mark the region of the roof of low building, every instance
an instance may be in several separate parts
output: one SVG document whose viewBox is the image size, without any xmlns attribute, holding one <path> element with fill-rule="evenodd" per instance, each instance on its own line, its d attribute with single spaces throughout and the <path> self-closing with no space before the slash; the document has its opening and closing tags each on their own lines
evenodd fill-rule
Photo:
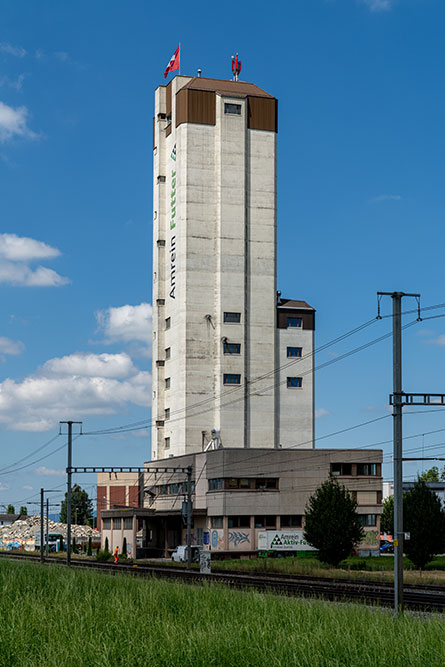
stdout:
<svg viewBox="0 0 445 667">
<path fill-rule="evenodd" d="M 21 515 L 19 514 L 10 514 L 6 513 L 2 514 L 0 512 L 0 520 L 5 521 L 3 520 L 8 520 L 13 522 L 20 518 Z"/>
<path fill-rule="evenodd" d="M 252 83 L 241 81 L 224 80 L 218 79 L 199 77 L 194 77 L 180 89 L 190 89 L 215 92 L 227 96 L 244 98 L 248 96 L 271 98 L 273 99 L 273 96 Z"/>
<path fill-rule="evenodd" d="M 306 302 L 302 300 L 298 300 L 288 299 L 281 298 L 278 303 L 276 307 L 283 308 L 293 308 L 305 310 L 309 310 L 313 311 L 316 310 Z"/>
</svg>

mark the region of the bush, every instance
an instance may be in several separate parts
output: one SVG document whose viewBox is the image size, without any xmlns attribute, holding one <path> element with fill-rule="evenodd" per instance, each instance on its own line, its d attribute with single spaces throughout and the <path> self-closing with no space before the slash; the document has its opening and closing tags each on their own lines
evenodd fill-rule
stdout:
<svg viewBox="0 0 445 667">
<path fill-rule="evenodd" d="M 92 538 L 90 535 L 88 539 L 87 556 L 92 556 Z"/>
<path fill-rule="evenodd" d="M 109 553 L 109 544 L 108 537 L 106 537 L 105 542 L 105 546 L 104 551 L 108 553 Z"/>
<path fill-rule="evenodd" d="M 101 562 L 107 562 L 111 560 L 112 556 L 110 552 L 105 550 L 103 551 L 102 552 L 99 548 L 96 554 L 96 561 Z"/>
</svg>

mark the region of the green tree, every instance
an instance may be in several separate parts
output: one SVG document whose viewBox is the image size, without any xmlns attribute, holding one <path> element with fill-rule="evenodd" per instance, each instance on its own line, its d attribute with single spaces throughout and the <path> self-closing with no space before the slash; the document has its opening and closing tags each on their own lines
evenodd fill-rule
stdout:
<svg viewBox="0 0 445 667">
<path fill-rule="evenodd" d="M 334 566 L 338 565 L 340 561 L 349 556 L 353 550 L 363 539 L 364 533 L 359 517 L 356 511 L 357 504 L 348 490 L 335 479 L 331 477 L 323 483 L 309 499 L 305 511 L 305 526 L 304 537 L 309 544 L 319 551 L 320 560 Z"/>
<path fill-rule="evenodd" d="M 386 532 L 393 536 L 394 516 L 394 496 L 388 496 L 383 503 L 383 507 L 382 514 L 380 520 L 380 524 L 381 532 Z"/>
<path fill-rule="evenodd" d="M 26 506 L 21 506 L 20 508 L 20 512 L 19 512 L 21 516 L 26 516 L 28 515 L 28 511 Z"/>
<path fill-rule="evenodd" d="M 73 535 L 72 542 L 72 551 L 74 554 L 78 553 L 77 549 L 76 540 L 74 536 Z"/>
<path fill-rule="evenodd" d="M 59 542 L 59 551 L 63 551 L 64 550 L 64 546 L 63 537 L 60 537 Z"/>
<path fill-rule="evenodd" d="M 410 533 L 410 539 L 404 541 L 404 550 L 406 554 L 418 569 L 423 569 L 427 563 L 431 561 L 434 555 L 443 553 L 445 549 L 445 512 L 442 506 L 440 498 L 429 488 L 423 479 L 418 478 L 414 486 L 409 492 L 405 493 L 403 506 L 404 514 L 404 531 Z"/>
<path fill-rule="evenodd" d="M 8 504 L 7 510 L 7 514 L 15 514 L 15 509 L 14 505 L 10 504 Z"/>
<path fill-rule="evenodd" d="M 90 556 L 92 556 L 92 539 L 91 534 L 88 539 L 87 555 Z"/>
<path fill-rule="evenodd" d="M 88 521 L 92 519 L 93 515 L 93 504 L 89 497 L 87 492 L 78 485 L 76 484 L 72 487 L 71 496 L 71 522 L 81 525 L 86 525 Z M 67 493 L 65 493 L 65 497 L 62 502 L 60 516 L 60 521 L 63 523 L 67 523 Z"/>
<path fill-rule="evenodd" d="M 108 537 L 106 537 L 105 542 L 104 552 L 109 553 L 109 544 Z"/>
<path fill-rule="evenodd" d="M 436 466 L 434 466 L 429 469 L 425 471 L 420 475 L 419 479 L 426 482 L 439 482 L 439 468 Z"/>
</svg>

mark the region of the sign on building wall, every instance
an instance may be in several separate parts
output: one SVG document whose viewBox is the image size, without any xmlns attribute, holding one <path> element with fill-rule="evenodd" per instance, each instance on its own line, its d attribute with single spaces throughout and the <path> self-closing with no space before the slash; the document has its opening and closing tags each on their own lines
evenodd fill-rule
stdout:
<svg viewBox="0 0 445 667">
<path fill-rule="evenodd" d="M 258 533 L 258 549 L 284 551 L 294 550 L 295 551 L 315 551 L 315 549 L 308 544 L 304 538 L 303 531 L 281 531 L 271 530 L 269 531 L 263 531 Z"/>
</svg>

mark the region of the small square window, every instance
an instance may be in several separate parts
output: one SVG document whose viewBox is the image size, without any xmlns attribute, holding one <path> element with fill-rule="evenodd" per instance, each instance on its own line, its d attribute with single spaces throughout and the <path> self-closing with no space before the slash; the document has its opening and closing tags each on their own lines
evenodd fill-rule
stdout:
<svg viewBox="0 0 445 667">
<path fill-rule="evenodd" d="M 165 420 L 168 420 L 170 417 L 170 408 L 166 408 L 165 411 Z"/>
<path fill-rule="evenodd" d="M 240 351 L 241 345 L 237 343 L 232 343 L 224 342 L 224 354 L 234 354 L 239 355 Z"/>
<path fill-rule="evenodd" d="M 212 528 L 223 528 L 223 517 L 221 516 L 212 516 L 211 519 Z"/>
<path fill-rule="evenodd" d="M 164 437 L 164 445 L 165 449 L 169 449 L 170 447 L 170 437 L 166 437 L 165 439 Z"/>
<path fill-rule="evenodd" d="M 170 329 L 171 325 L 171 318 L 169 317 L 165 319 L 165 328 L 166 330 Z"/>
<path fill-rule="evenodd" d="M 165 389 L 170 389 L 171 384 L 171 380 L 170 377 L 169 377 L 165 379 Z"/>
<path fill-rule="evenodd" d="M 302 356 L 302 348 L 300 347 L 287 347 L 287 357 L 289 358 L 293 358 L 293 357 L 297 358 L 301 358 Z"/>
<path fill-rule="evenodd" d="M 166 181 L 166 177 L 163 175 L 159 175 L 157 178 L 157 182 L 160 183 L 165 183 Z"/>
<path fill-rule="evenodd" d="M 302 388 L 302 377 L 288 377 L 287 380 L 287 387 L 290 388 Z"/>
<path fill-rule="evenodd" d="M 171 358 L 171 348 L 169 347 L 165 349 L 165 359 L 168 360 Z"/>
<path fill-rule="evenodd" d="M 238 323 L 239 325 L 241 318 L 241 313 L 237 312 L 224 312 L 224 323 Z"/>
<path fill-rule="evenodd" d="M 120 530 L 121 528 L 121 518 L 114 518 L 113 521 L 113 529 L 116 530 Z"/>
<path fill-rule="evenodd" d="M 287 329 L 288 328 L 302 328 L 302 318 L 298 317 L 287 317 L 286 322 Z"/>
<path fill-rule="evenodd" d="M 223 383 L 226 385 L 239 385 L 241 382 L 241 375 L 239 374 L 224 374 L 223 379 Z"/>
<path fill-rule="evenodd" d="M 241 105 L 239 104 L 229 103 L 225 103 L 224 106 L 224 113 L 226 114 L 241 115 Z"/>
</svg>

